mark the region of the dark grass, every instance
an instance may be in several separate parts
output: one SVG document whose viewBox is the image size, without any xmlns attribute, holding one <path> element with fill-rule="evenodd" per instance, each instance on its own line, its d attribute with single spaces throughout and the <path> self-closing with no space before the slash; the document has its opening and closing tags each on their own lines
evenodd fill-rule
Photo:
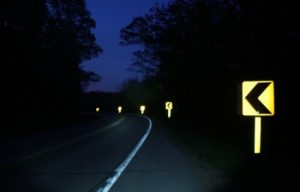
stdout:
<svg viewBox="0 0 300 192">
<path fill-rule="evenodd" d="M 297 151 L 294 140 L 282 131 L 283 124 L 271 118 L 263 118 L 262 137 L 262 148 L 261 154 L 254 154 L 253 140 L 254 136 L 254 117 L 241 117 L 237 116 L 236 121 L 229 123 L 225 121 L 222 123 L 218 122 L 212 122 L 202 123 L 198 117 L 198 121 L 182 119 L 173 119 L 167 121 L 168 129 L 170 133 L 177 143 L 186 150 L 197 157 L 197 161 L 206 163 L 221 171 L 223 176 L 215 179 L 226 179 L 226 185 L 221 185 L 210 190 L 215 192 L 224 191 L 272 191 L 276 190 L 287 191 L 291 191 L 296 185 L 297 172 L 298 168 Z"/>
</svg>

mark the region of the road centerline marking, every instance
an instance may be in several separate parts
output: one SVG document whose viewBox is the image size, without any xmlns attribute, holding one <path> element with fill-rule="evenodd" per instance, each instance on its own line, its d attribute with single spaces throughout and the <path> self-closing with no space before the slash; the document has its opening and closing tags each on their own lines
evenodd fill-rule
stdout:
<svg viewBox="0 0 300 192">
<path fill-rule="evenodd" d="M 122 117 L 121 118 L 114 122 L 105 126 L 102 129 L 91 132 L 84 135 L 68 141 L 62 143 L 36 153 L 27 156 L 14 161 L 13 162 L 9 162 L 3 165 L 0 165 L 0 170 L 5 168 L 16 164 L 22 162 L 39 156 L 56 150 L 60 148 L 77 142 L 93 135 L 101 133 L 107 130 L 120 124 L 126 118 Z"/>
</svg>

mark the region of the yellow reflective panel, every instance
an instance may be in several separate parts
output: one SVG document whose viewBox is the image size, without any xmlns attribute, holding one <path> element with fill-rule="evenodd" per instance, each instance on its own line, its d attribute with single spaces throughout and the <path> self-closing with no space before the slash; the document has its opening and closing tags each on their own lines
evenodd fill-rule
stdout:
<svg viewBox="0 0 300 192">
<path fill-rule="evenodd" d="M 255 131 L 254 146 L 254 153 L 257 154 L 261 152 L 261 117 L 255 117 Z"/>
<path fill-rule="evenodd" d="M 98 106 L 96 109 L 96 112 L 99 112 L 100 110 L 100 108 Z"/>
<path fill-rule="evenodd" d="M 146 108 L 145 105 L 141 105 L 140 108 L 141 114 L 144 114 L 145 108 Z"/>
<path fill-rule="evenodd" d="M 271 83 L 266 89 L 259 97 L 258 99 L 263 103 L 270 112 L 271 113 L 270 116 L 275 114 L 275 103 L 274 99 L 275 95 L 274 90 L 274 85 L 273 80 Z"/>
<path fill-rule="evenodd" d="M 173 103 L 169 101 L 165 103 L 165 109 L 167 110 L 171 110 L 173 107 Z"/>
<path fill-rule="evenodd" d="M 118 113 L 121 113 L 122 111 L 122 106 L 118 106 Z"/>
<path fill-rule="evenodd" d="M 242 84 L 242 112 L 244 116 L 272 116 L 275 114 L 274 95 L 274 82 L 270 80 L 265 80 L 267 81 L 244 81 Z"/>
</svg>

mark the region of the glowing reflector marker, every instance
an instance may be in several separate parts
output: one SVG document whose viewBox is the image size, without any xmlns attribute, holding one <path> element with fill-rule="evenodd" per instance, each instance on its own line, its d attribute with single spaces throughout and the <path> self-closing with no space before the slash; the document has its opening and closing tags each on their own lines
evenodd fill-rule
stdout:
<svg viewBox="0 0 300 192">
<path fill-rule="evenodd" d="M 118 106 L 118 113 L 121 113 L 122 111 L 122 106 Z"/>
<path fill-rule="evenodd" d="M 260 153 L 261 149 L 261 117 L 255 117 L 255 133 L 254 148 L 254 153 L 256 154 Z"/>
<path fill-rule="evenodd" d="M 99 112 L 100 110 L 100 108 L 98 106 L 96 109 L 96 112 Z"/>
<path fill-rule="evenodd" d="M 145 105 L 141 105 L 140 108 L 141 114 L 144 114 L 145 108 L 146 108 Z"/>
<path fill-rule="evenodd" d="M 173 108 L 173 103 L 169 101 L 165 103 L 165 108 L 168 112 L 168 118 L 172 117 L 171 116 L 171 111 Z"/>
</svg>

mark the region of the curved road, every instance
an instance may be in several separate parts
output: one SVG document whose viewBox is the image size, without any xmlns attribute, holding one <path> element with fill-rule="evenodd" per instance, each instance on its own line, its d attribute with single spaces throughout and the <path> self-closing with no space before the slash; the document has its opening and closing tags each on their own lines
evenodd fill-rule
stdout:
<svg viewBox="0 0 300 192">
<path fill-rule="evenodd" d="M 60 192 L 126 191 L 137 191 L 142 192 L 153 191 L 158 192 L 201 191 L 201 184 L 195 174 L 192 166 L 186 158 L 168 140 L 163 134 L 150 132 L 152 125 L 151 120 L 146 117 L 135 115 L 108 115 L 98 120 L 85 125 L 70 128 L 16 142 L 5 143 L 0 146 L 1 151 L 0 166 L 0 191 L 23 191 Z"/>
</svg>

